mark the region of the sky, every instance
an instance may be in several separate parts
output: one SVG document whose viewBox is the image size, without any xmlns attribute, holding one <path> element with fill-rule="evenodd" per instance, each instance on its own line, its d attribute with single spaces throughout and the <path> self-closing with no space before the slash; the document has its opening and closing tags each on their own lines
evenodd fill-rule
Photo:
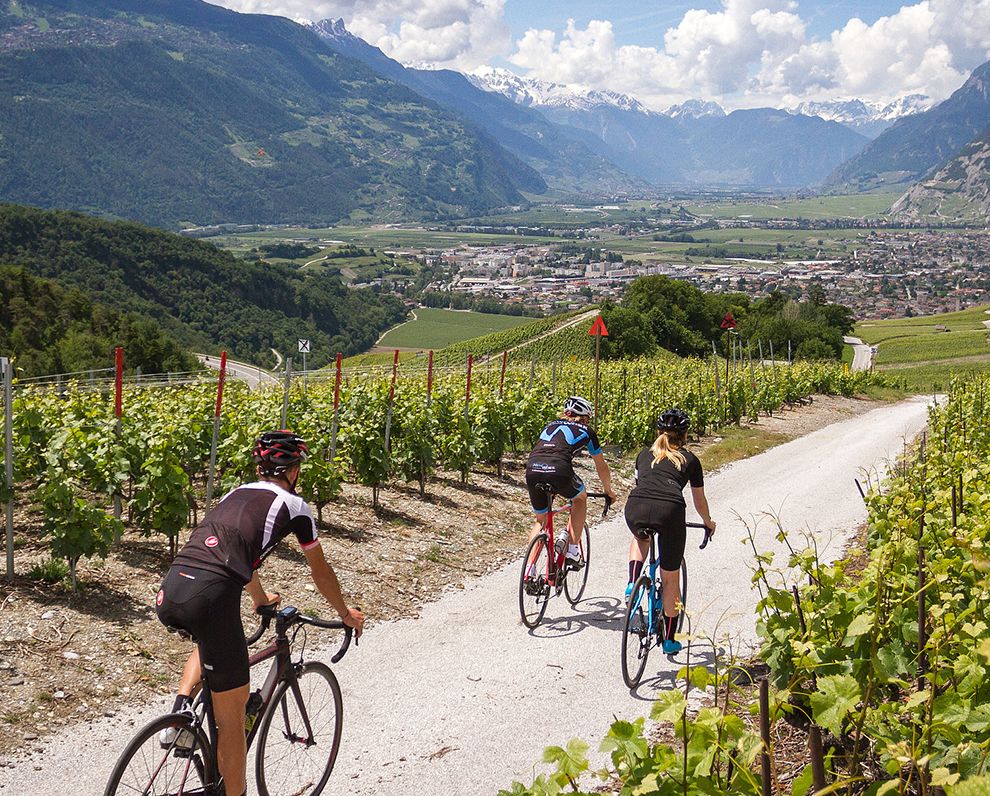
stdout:
<svg viewBox="0 0 990 796">
<path fill-rule="evenodd" d="M 940 101 L 961 85 L 972 70 L 990 59 L 990 0 L 926 0 L 908 4 L 885 0 L 673 0 L 658 3 L 637 0 L 274 0 L 210 0 L 237 11 L 283 15 L 300 21 L 342 17 L 349 30 L 408 66 L 456 69 L 467 73 L 485 66 L 503 67 L 523 77 L 625 93 L 658 110 L 688 99 L 716 100 L 728 109 L 763 106 L 791 107 L 801 102 L 858 98 L 874 102 L 888 102 L 907 94 L 922 94 Z"/>
</svg>

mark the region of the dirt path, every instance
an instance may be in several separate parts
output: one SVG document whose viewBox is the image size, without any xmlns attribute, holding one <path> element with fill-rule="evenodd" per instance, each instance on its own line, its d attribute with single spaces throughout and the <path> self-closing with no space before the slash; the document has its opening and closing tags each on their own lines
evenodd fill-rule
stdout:
<svg viewBox="0 0 990 796">
<path fill-rule="evenodd" d="M 585 600 L 572 610 L 562 598 L 551 602 L 544 625 L 529 633 L 519 624 L 516 606 L 518 559 L 424 607 L 420 617 L 381 624 L 337 668 L 345 699 L 345 737 L 328 794 L 492 794 L 515 778 L 529 780 L 544 746 L 579 735 L 596 745 L 614 715 L 631 718 L 648 714 L 653 698 L 668 686 L 682 663 L 652 654 L 643 685 L 633 694 L 623 687 L 617 663 L 628 537 L 619 516 L 593 531 L 593 561 Z M 755 524 L 759 548 L 781 553 L 773 525 L 761 513 L 775 511 L 787 527 L 814 532 L 826 557 L 836 557 L 866 513 L 852 480 L 864 470 L 880 470 L 926 422 L 926 401 L 917 399 L 878 409 L 829 426 L 724 469 L 708 479 L 708 490 L 720 535 L 704 553 L 689 543 L 687 557 L 691 573 L 689 605 L 696 636 L 694 662 L 712 660 L 713 648 L 703 637 L 740 649 L 756 642 L 748 556 L 740 554 L 745 533 L 742 517 Z M 10 761 L 0 772 L 0 793 L 27 796 L 50 793 L 51 783 L 72 781 L 79 793 L 98 794 L 126 735 L 164 706 L 164 696 L 142 711 L 128 709 L 107 720 L 95 706 L 90 721 L 31 744 L 42 752 L 31 760 Z"/>
</svg>

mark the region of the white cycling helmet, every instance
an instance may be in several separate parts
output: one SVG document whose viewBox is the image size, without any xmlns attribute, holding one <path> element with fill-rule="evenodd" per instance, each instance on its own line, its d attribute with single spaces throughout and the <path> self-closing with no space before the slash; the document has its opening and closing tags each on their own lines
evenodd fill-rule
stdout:
<svg viewBox="0 0 990 796">
<path fill-rule="evenodd" d="M 564 412 L 583 417 L 591 417 L 593 414 L 593 408 L 590 402 L 586 399 L 580 396 L 570 396 L 564 403 Z"/>
</svg>

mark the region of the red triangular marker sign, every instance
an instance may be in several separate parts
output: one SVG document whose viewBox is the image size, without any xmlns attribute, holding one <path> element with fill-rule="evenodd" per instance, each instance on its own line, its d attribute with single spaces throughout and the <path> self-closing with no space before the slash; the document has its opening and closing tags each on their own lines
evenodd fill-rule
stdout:
<svg viewBox="0 0 990 796">
<path fill-rule="evenodd" d="M 726 315 L 721 324 L 721 329 L 732 329 L 736 328 L 736 322 L 730 310 Z"/>
<path fill-rule="evenodd" d="M 608 331 L 601 316 L 599 314 L 596 318 L 592 326 L 589 330 L 589 335 L 594 336 L 608 336 Z"/>
</svg>

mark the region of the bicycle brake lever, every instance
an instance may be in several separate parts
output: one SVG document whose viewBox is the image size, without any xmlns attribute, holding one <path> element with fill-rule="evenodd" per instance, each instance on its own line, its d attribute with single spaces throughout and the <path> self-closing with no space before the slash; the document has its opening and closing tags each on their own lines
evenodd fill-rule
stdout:
<svg viewBox="0 0 990 796">
<path fill-rule="evenodd" d="M 704 538 L 702 542 L 699 547 L 699 549 L 704 549 L 712 538 L 712 534 L 709 529 L 706 528 Z"/>
</svg>

